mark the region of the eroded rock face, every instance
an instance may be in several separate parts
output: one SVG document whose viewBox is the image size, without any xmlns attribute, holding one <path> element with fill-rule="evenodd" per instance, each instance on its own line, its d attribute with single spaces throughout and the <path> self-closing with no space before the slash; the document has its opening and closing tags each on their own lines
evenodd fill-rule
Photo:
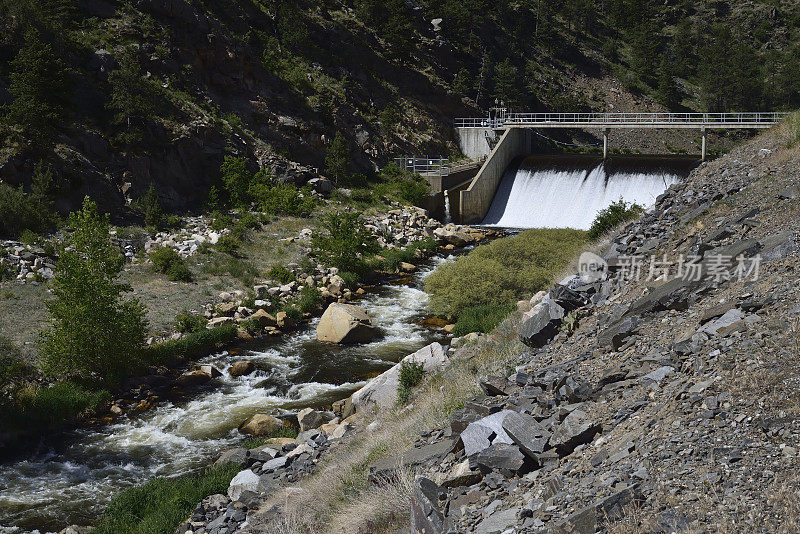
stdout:
<svg viewBox="0 0 800 534">
<path fill-rule="evenodd" d="M 399 384 L 399 373 L 403 361 L 414 361 L 423 365 L 426 372 L 443 367 L 447 361 L 447 357 L 443 348 L 439 343 L 433 343 L 407 356 L 397 364 L 377 377 L 374 378 L 352 396 L 352 404 L 357 412 L 376 407 L 389 407 L 397 401 L 397 392 Z"/>
<path fill-rule="evenodd" d="M 377 333 L 376 328 L 371 324 L 371 320 L 364 309 L 357 306 L 337 303 L 331 303 L 320 319 L 317 329 L 317 337 L 319 341 L 344 344 L 353 343 L 364 343 L 373 339 Z"/>
</svg>

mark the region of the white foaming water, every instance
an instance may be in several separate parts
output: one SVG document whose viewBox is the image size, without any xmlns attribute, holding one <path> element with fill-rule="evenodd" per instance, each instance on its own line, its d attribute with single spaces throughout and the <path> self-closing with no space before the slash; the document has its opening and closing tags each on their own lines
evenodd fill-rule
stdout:
<svg viewBox="0 0 800 534">
<path fill-rule="evenodd" d="M 645 207 L 651 206 L 657 197 L 681 178 L 679 173 L 657 169 L 642 171 L 612 171 L 607 173 L 604 163 L 593 167 L 543 166 L 527 158 L 518 169 L 511 168 L 505 173 L 482 225 L 511 228 L 571 228 L 588 230 L 598 212 L 621 198 L 627 202 L 633 202 Z"/>
<path fill-rule="evenodd" d="M 0 463 L 0 534 L 29 532 L 33 528 L 56 531 L 72 523 L 84 524 L 93 523 L 107 502 L 121 489 L 156 476 L 175 476 L 193 471 L 212 462 L 218 452 L 241 441 L 237 427 L 254 413 L 327 404 L 347 396 L 363 385 L 363 375 L 384 370 L 405 355 L 437 339 L 435 334 L 415 323 L 425 312 L 427 295 L 416 286 L 445 259 L 438 258 L 406 284 L 385 287 L 366 296 L 358 305 L 364 306 L 383 335 L 371 343 L 352 346 L 324 345 L 316 341 L 316 319 L 304 330 L 266 343 L 264 348 L 239 354 L 225 352 L 207 357 L 201 363 L 211 363 L 224 372 L 215 386 L 203 390 L 184 402 L 160 404 L 156 409 L 131 418 L 125 417 L 114 424 L 76 431 L 66 437 L 64 445 L 21 461 Z M 259 368 L 253 375 L 231 378 L 226 371 L 235 362 L 245 358 L 255 361 Z M 21 528 L 2 526 L 18 524 Z"/>
</svg>

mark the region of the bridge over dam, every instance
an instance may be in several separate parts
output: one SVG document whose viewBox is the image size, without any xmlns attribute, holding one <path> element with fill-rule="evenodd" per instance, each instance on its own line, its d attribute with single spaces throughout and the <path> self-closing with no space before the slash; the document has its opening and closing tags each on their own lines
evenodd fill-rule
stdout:
<svg viewBox="0 0 800 534">
<path fill-rule="evenodd" d="M 545 195 L 561 207 L 553 216 L 568 210 L 582 212 L 566 218 L 550 217 L 547 221 L 560 221 L 572 227 L 586 228 L 598 210 L 621 198 L 648 205 L 682 174 L 688 172 L 686 162 L 691 161 L 693 166 L 706 157 L 706 134 L 708 130 L 763 129 L 772 127 L 789 114 L 774 112 L 720 113 L 510 113 L 501 112 L 487 118 L 459 118 L 454 121 L 461 151 L 470 158 L 482 162 L 471 180 L 465 180 L 449 189 L 442 183 L 441 188 L 449 200 L 453 220 L 465 224 L 482 224 L 523 228 L 542 226 L 543 218 L 534 216 L 534 211 L 540 211 Z M 608 159 L 608 132 L 613 129 L 673 129 L 696 130 L 702 134 L 701 155 L 678 160 L 661 158 L 636 160 L 618 156 Z M 538 130 L 555 128 L 566 129 L 599 130 L 603 137 L 603 155 L 589 158 L 526 158 L 534 153 L 534 137 L 539 134 Z"/>
</svg>

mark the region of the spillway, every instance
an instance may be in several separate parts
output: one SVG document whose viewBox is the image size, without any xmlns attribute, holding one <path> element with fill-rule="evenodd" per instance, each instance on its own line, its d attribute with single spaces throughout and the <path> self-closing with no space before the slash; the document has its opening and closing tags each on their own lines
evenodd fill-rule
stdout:
<svg viewBox="0 0 800 534">
<path fill-rule="evenodd" d="M 691 167 L 686 162 L 658 161 L 599 161 L 595 158 L 589 159 L 562 159 L 529 157 L 511 164 L 505 172 L 488 212 L 483 221 L 483 225 L 517 229 L 534 228 L 571 228 L 588 230 L 598 211 L 621 199 L 647 207 L 651 206 L 659 195 L 689 172 Z"/>
</svg>

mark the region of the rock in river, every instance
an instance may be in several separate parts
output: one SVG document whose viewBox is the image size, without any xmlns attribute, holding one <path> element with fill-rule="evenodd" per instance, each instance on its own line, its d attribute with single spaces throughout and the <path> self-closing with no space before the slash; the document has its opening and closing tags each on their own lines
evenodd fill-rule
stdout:
<svg viewBox="0 0 800 534">
<path fill-rule="evenodd" d="M 319 341 L 338 343 L 364 343 L 369 341 L 376 335 L 376 330 L 364 309 L 353 305 L 331 303 L 320 319 L 317 329 L 317 337 Z"/>
<path fill-rule="evenodd" d="M 276 418 L 266 414 L 256 414 L 246 422 L 240 429 L 241 432 L 254 436 L 262 436 L 266 435 L 282 426 L 282 422 Z"/>
</svg>

